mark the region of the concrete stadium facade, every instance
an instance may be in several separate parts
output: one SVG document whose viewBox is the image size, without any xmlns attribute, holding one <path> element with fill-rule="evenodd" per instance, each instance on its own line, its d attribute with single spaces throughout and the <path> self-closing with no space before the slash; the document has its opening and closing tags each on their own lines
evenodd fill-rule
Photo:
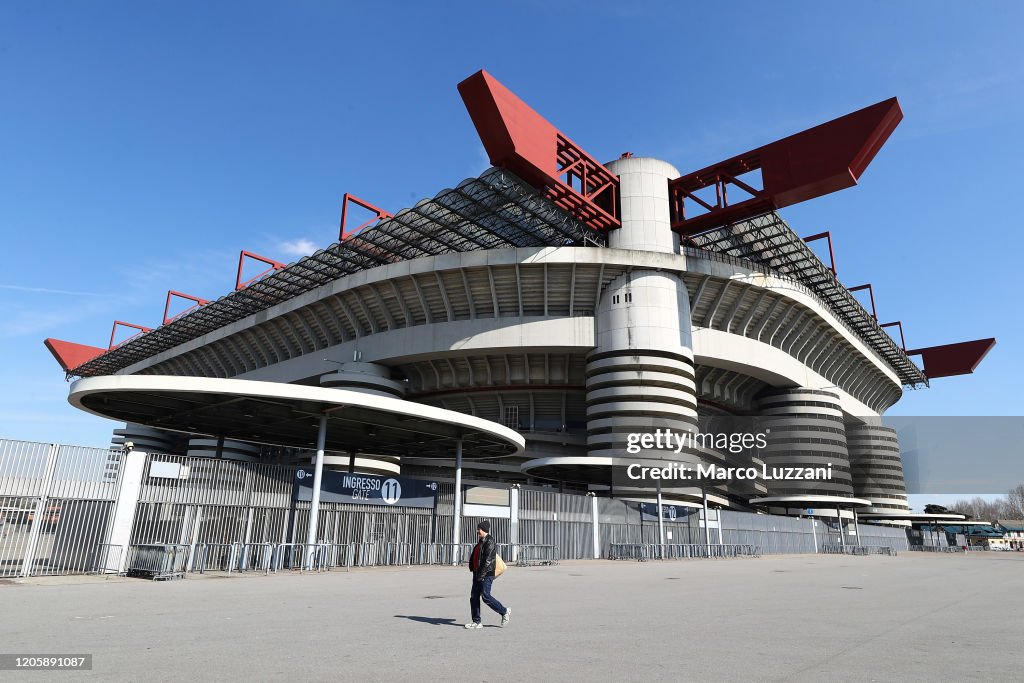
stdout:
<svg viewBox="0 0 1024 683">
<path fill-rule="evenodd" d="M 797 428 L 797 440 L 781 458 L 792 463 L 794 452 L 805 451 L 808 462 L 831 461 L 838 477 L 831 483 L 769 489 L 768 494 L 818 493 L 846 497 L 884 496 L 887 506 L 907 510 L 902 477 L 890 478 L 880 487 L 875 459 L 861 448 L 855 478 L 851 469 L 846 430 L 862 430 L 903 394 L 897 375 L 799 283 L 682 247 L 668 226 L 668 196 L 659 189 L 679 172 L 661 160 L 634 157 L 607 164 L 623 180 L 622 227 L 612 233 L 609 246 L 480 250 L 412 260 L 363 271 L 129 367 L 122 373 L 218 377 L 328 386 L 378 392 L 484 417 L 520 430 L 528 441 L 525 459 L 475 468 L 474 477 L 508 481 L 555 480 L 599 486 L 601 475 L 588 475 L 586 460 L 613 457 L 612 434 L 650 429 L 655 424 L 693 429 L 700 414 L 766 415 Z M 402 472 L 440 474 L 452 464 L 411 457 L 402 461 Z M 359 469 L 396 472 L 399 466 L 366 454 Z M 195 438 L 188 453 L 214 455 L 215 443 Z M 710 491 L 718 503 L 745 505 L 726 492 Z M 229 440 L 227 458 L 244 456 L 247 450 Z M 694 500 L 694 490 L 675 490 L 677 499 Z M 326 466 L 350 467 L 347 455 Z"/>
</svg>

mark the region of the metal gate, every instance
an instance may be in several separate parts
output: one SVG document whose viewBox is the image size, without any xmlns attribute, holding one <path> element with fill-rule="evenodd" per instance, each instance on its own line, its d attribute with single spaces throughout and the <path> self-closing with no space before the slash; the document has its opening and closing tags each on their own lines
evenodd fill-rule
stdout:
<svg viewBox="0 0 1024 683">
<path fill-rule="evenodd" d="M 124 550 L 104 546 L 107 540 L 124 455 L 124 451 L 32 442 L 0 440 L 0 577 L 85 573 L 105 565 L 111 556 Z"/>
</svg>

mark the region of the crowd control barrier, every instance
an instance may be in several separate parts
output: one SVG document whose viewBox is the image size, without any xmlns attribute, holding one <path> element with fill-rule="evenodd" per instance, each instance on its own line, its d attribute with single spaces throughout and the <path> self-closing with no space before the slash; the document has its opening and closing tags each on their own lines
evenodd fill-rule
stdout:
<svg viewBox="0 0 1024 683">
<path fill-rule="evenodd" d="M 666 559 L 694 559 L 750 557 L 760 557 L 761 553 L 760 547 L 752 544 L 723 544 L 719 545 L 693 544 L 633 544 L 611 543 L 609 547 L 608 558 L 616 560 L 631 560 L 642 561 Z"/>
<path fill-rule="evenodd" d="M 178 544 L 146 544 L 130 546 L 129 561 L 127 570 L 128 576 L 142 576 L 157 580 L 184 578 L 189 554 L 189 546 Z"/>
<path fill-rule="evenodd" d="M 558 546 L 554 545 L 536 544 L 513 544 L 511 556 L 515 557 L 515 566 L 558 565 Z"/>
<path fill-rule="evenodd" d="M 123 546 L 118 544 L 111 544 L 103 543 L 97 545 L 90 558 L 88 565 L 87 573 L 106 574 L 123 574 L 122 565 L 121 561 L 123 556 Z"/>
</svg>

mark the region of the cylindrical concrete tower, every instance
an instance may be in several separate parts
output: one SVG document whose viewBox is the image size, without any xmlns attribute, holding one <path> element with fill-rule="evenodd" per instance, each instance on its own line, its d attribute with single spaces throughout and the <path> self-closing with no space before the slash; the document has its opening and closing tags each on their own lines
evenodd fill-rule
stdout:
<svg viewBox="0 0 1024 683">
<path fill-rule="evenodd" d="M 259 445 L 230 439 L 224 439 L 221 444 L 217 438 L 207 437 L 197 437 L 189 440 L 187 455 L 199 457 L 218 457 L 229 460 L 254 462 L 259 459 L 260 449 Z"/>
<path fill-rule="evenodd" d="M 134 423 L 127 423 L 124 428 L 114 430 L 112 440 L 112 448 L 123 448 L 126 443 L 132 443 L 134 448 L 141 451 L 164 454 L 175 454 L 176 445 L 182 435 Z"/>
<path fill-rule="evenodd" d="M 596 345 L 588 356 L 586 374 L 587 404 L 587 445 L 590 456 L 621 456 L 626 433 L 647 432 L 659 427 L 685 431 L 696 430 L 697 418 L 689 298 L 684 282 L 675 274 L 649 270 L 635 270 L 619 277 L 604 288 L 596 314 Z M 624 158 L 607 165 L 621 179 L 621 228 L 609 234 L 610 247 L 677 253 L 679 241 L 670 228 L 667 180 L 678 176 L 677 170 L 663 161 L 645 158 Z"/>
<path fill-rule="evenodd" d="M 758 399 L 761 426 L 769 431 L 768 446 L 760 453 L 767 467 L 832 467 L 832 479 L 823 481 L 813 479 L 795 480 L 773 480 L 768 482 L 768 495 L 789 495 L 820 494 L 849 497 L 854 495 L 843 415 L 837 394 L 827 391 L 802 388 L 767 390 Z"/>
<path fill-rule="evenodd" d="M 897 435 L 894 429 L 878 425 L 847 425 L 846 432 L 855 495 L 873 501 L 872 509 L 880 511 L 909 511 Z"/>
<path fill-rule="evenodd" d="M 343 364 L 339 371 L 321 376 L 320 381 L 321 386 L 395 398 L 404 398 L 407 390 L 406 383 L 391 379 L 391 370 L 386 366 L 375 363 L 351 361 Z M 324 456 L 324 464 L 327 469 L 342 471 L 350 470 L 365 473 L 396 475 L 401 471 L 398 457 L 361 453 L 336 454 L 331 453 Z"/>
<path fill-rule="evenodd" d="M 609 163 L 605 166 L 620 178 L 620 206 L 622 227 L 609 233 L 609 247 L 616 248 L 674 253 L 680 252 L 680 240 L 678 235 L 671 230 L 670 206 L 668 192 L 668 181 L 679 177 L 679 171 L 669 163 L 654 158 L 640 157 L 626 157 Z"/>
<path fill-rule="evenodd" d="M 399 398 L 404 397 L 406 392 L 405 383 L 391 379 L 391 370 L 387 367 L 376 363 L 356 362 L 347 362 L 342 365 L 339 371 L 321 376 L 320 381 L 321 386 L 326 387 L 337 388 Z"/>
</svg>

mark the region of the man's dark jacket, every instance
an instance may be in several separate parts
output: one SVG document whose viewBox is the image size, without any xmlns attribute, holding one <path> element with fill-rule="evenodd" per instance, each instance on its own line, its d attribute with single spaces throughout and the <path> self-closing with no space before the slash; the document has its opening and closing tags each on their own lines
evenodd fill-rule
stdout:
<svg viewBox="0 0 1024 683">
<path fill-rule="evenodd" d="M 473 574 L 474 581 L 482 581 L 486 576 L 495 576 L 496 558 L 496 544 L 489 533 L 480 541 L 472 553 L 470 553 L 470 559 L 468 565 L 470 570 Z M 473 555 L 476 554 L 478 548 L 478 561 L 476 571 L 473 570 Z"/>
</svg>

